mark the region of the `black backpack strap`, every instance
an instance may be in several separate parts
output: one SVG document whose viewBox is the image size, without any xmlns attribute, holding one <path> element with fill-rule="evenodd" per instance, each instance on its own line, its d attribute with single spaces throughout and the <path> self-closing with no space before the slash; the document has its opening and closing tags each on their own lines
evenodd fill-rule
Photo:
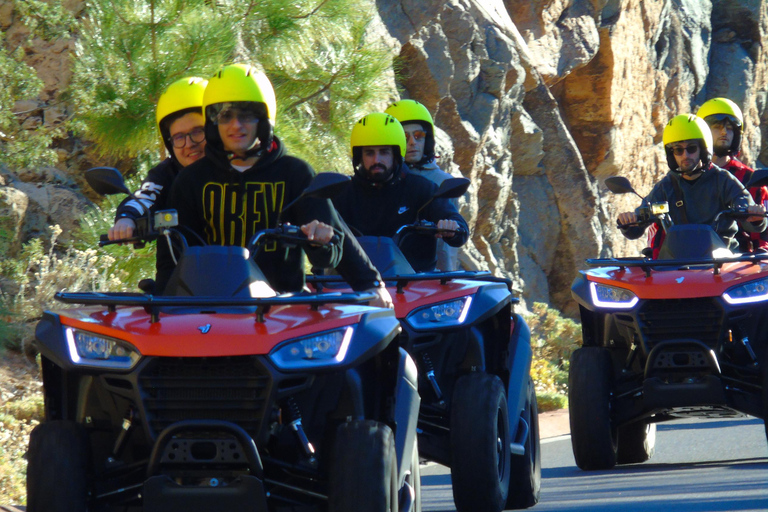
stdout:
<svg viewBox="0 0 768 512">
<path fill-rule="evenodd" d="M 688 224 L 688 221 L 683 199 L 683 194 L 679 180 L 679 178 L 675 176 L 671 176 L 671 181 L 673 185 L 674 191 L 674 205 L 678 210 L 684 224 Z"/>
</svg>

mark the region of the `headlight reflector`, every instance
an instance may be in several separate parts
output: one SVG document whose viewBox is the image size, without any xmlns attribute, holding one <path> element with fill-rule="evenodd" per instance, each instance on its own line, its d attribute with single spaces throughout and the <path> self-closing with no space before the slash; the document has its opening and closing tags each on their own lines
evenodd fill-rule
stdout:
<svg viewBox="0 0 768 512">
<path fill-rule="evenodd" d="M 291 341 L 278 347 L 270 356 L 275 365 L 282 369 L 297 369 L 329 366 L 343 362 L 347 352 L 354 330 L 351 326 L 341 329 L 321 333 Z"/>
<path fill-rule="evenodd" d="M 415 328 L 429 328 L 461 325 L 465 320 L 471 305 L 472 296 L 467 296 L 449 301 L 420 308 L 410 313 L 406 319 L 411 326 Z"/>
<path fill-rule="evenodd" d="M 748 282 L 730 289 L 723 294 L 724 300 L 730 304 L 744 304 L 764 301 L 768 300 L 768 278 Z"/>
<path fill-rule="evenodd" d="M 98 334 L 66 327 L 66 337 L 71 361 L 77 365 L 105 368 L 120 369 L 130 369 L 141 359 L 141 354 L 133 347 L 126 342 Z"/>
<path fill-rule="evenodd" d="M 595 305 L 601 307 L 617 309 L 629 309 L 635 306 L 639 300 L 637 296 L 631 291 L 621 288 L 601 284 L 594 282 L 590 282 L 590 288 L 592 300 Z"/>
</svg>

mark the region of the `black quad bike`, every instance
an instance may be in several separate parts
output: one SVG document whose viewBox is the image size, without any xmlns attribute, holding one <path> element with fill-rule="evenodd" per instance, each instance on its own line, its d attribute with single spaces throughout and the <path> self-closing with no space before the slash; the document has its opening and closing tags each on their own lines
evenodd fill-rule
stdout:
<svg viewBox="0 0 768 512">
<path fill-rule="evenodd" d="M 392 311 L 363 305 L 372 294 L 338 293 L 279 295 L 272 291 L 249 254 L 264 243 L 295 244 L 309 243 L 294 226 L 280 225 L 257 235 L 248 249 L 237 247 L 187 247 L 181 256 L 164 296 L 139 293 L 58 293 L 57 300 L 78 307 L 45 313 L 36 330 L 45 394 L 45 421 L 32 432 L 28 449 L 28 512 L 143 511 L 148 512 L 289 511 L 420 511 L 420 491 L 416 428 L 419 405 L 416 366 L 397 341 L 401 328 Z M 134 242 L 179 237 L 174 211 L 162 211 L 145 220 Z M 127 192 L 117 171 L 101 169 L 89 173 L 91 184 L 102 193 Z M 334 190 L 336 175 L 319 175 L 304 194 L 325 197 Z"/>
<path fill-rule="evenodd" d="M 432 237 L 440 231 L 433 223 L 422 221 L 401 228 L 395 238 L 360 236 L 358 240 L 381 273 L 393 298 L 396 314 L 404 328 L 399 340 L 419 366 L 418 389 L 422 399 L 419 417 L 419 453 L 422 458 L 450 467 L 455 505 L 459 512 L 494 512 L 531 507 L 538 502 L 541 482 L 540 445 L 536 396 L 530 373 L 532 354 L 529 329 L 521 316 L 512 310 L 518 300 L 511 295 L 511 285 L 507 280 L 494 278 L 489 272 L 415 272 L 399 248 L 408 237 Z M 458 197 L 466 191 L 469 180 L 456 178 L 443 181 L 433 197 Z M 338 287 L 339 276 L 314 276 L 307 280 L 319 287 Z"/>
<path fill-rule="evenodd" d="M 577 466 L 585 470 L 609 469 L 618 464 L 640 463 L 650 459 L 654 452 L 656 423 L 687 417 L 718 418 L 750 415 L 765 419 L 768 414 L 768 373 L 766 369 L 768 337 L 768 253 L 732 254 L 710 225 L 672 225 L 668 203 L 648 204 L 644 201 L 640 209 L 638 225 L 656 224 L 666 234 L 658 258 L 639 257 L 586 260 L 591 270 L 582 271 L 572 284 L 572 294 L 579 305 L 582 325 L 583 347 L 572 353 L 569 381 L 569 403 L 572 446 Z M 624 177 L 607 178 L 606 184 L 613 193 L 636 193 Z M 733 208 L 718 215 L 744 219 L 750 214 Z"/>
</svg>

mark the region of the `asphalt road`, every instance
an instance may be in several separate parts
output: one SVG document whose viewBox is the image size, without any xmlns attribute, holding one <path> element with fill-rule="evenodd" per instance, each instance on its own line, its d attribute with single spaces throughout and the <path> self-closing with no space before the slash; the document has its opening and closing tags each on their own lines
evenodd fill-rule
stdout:
<svg viewBox="0 0 768 512">
<path fill-rule="evenodd" d="M 542 441 L 542 491 L 540 503 L 531 509 L 536 512 L 552 511 L 565 512 L 595 512 L 610 511 L 633 512 L 669 511 L 680 512 L 735 512 L 768 510 L 768 447 L 762 420 L 746 418 L 733 420 L 684 420 L 658 425 L 656 455 L 647 463 L 618 467 L 610 471 L 583 472 L 576 467 L 572 454 L 569 435 Z M 449 471 L 441 465 L 422 466 L 422 502 L 424 511 L 455 512 L 451 491 Z"/>
</svg>

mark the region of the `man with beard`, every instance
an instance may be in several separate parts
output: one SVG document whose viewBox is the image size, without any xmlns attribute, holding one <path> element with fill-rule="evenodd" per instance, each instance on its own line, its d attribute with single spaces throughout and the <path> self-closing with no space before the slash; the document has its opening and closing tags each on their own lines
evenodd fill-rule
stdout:
<svg viewBox="0 0 768 512">
<path fill-rule="evenodd" d="M 730 172 L 745 186 L 751 177 L 754 171 L 735 157 L 739 156 L 743 132 L 743 116 L 739 107 L 732 101 L 726 98 L 714 98 L 705 102 L 698 111 L 697 116 L 701 117 L 709 126 L 713 135 L 714 153 L 712 163 Z M 764 251 L 768 250 L 768 233 L 748 233 L 740 229 L 737 235 L 740 252 L 751 252 L 760 249 Z M 768 206 L 768 187 L 751 187 L 749 191 L 757 205 Z"/>
<path fill-rule="evenodd" d="M 455 248 L 463 245 L 468 237 L 468 227 L 464 219 L 447 199 L 436 199 L 429 202 L 438 187 L 432 182 L 407 170 L 404 160 L 406 149 L 406 137 L 402 126 L 398 120 L 386 113 L 372 113 L 359 120 L 352 129 L 351 144 L 354 173 L 351 185 L 346 192 L 332 199 L 337 210 L 350 227 L 367 236 L 393 237 L 401 226 L 423 220 L 435 223 L 439 229 L 447 230 L 435 236 Z M 404 239 L 401 249 L 416 272 L 434 271 L 436 263 L 436 238 L 427 239 L 416 235 Z"/>
<path fill-rule="evenodd" d="M 711 162 L 713 144 L 711 131 L 704 120 L 692 114 L 682 114 L 670 119 L 663 132 L 663 142 L 670 171 L 661 181 L 656 184 L 645 199 L 650 203 L 667 202 L 670 207 L 670 216 L 674 224 L 710 224 L 730 249 L 737 249 L 739 243 L 734 239 L 738 229 L 736 221 L 722 216 L 715 225 L 715 218 L 718 213 L 731 207 L 748 207 L 748 212 L 754 215 L 738 222 L 745 231 L 762 232 L 768 224 L 764 218 L 765 208 L 755 204 L 750 195 L 732 174 L 718 167 Z M 622 227 L 638 221 L 637 212 L 624 212 L 617 217 L 622 233 L 629 239 L 637 239 L 644 233 L 645 227 L 632 226 Z M 660 230 L 652 242 L 653 258 L 657 257 L 663 241 Z"/>
</svg>

